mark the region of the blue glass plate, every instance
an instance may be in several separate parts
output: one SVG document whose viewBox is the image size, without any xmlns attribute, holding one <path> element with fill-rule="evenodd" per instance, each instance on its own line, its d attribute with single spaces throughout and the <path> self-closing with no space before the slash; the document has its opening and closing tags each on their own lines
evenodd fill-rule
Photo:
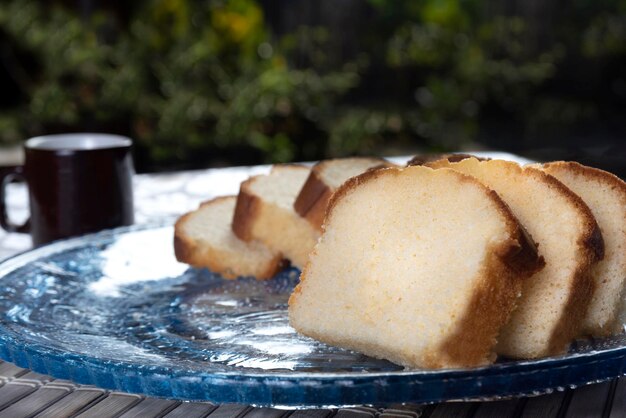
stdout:
<svg viewBox="0 0 626 418">
<path fill-rule="evenodd" d="M 172 253 L 172 228 L 168 226 L 124 228 L 55 243 L 17 256 L 0 264 L 0 357 L 38 372 L 106 388 L 169 398 L 247 403 L 256 405 L 315 406 L 424 402 L 454 399 L 479 399 L 544 393 L 555 389 L 602 380 L 622 375 L 625 367 L 626 338 L 622 335 L 594 341 L 577 341 L 567 355 L 535 361 L 503 361 L 488 367 L 448 370 L 406 370 L 393 364 L 322 344 L 299 335 L 288 325 L 286 310 L 288 297 L 298 278 L 298 270 L 288 270 L 269 281 L 261 282 L 248 278 L 228 281 L 206 270 L 191 269 L 175 260 Z"/>
</svg>

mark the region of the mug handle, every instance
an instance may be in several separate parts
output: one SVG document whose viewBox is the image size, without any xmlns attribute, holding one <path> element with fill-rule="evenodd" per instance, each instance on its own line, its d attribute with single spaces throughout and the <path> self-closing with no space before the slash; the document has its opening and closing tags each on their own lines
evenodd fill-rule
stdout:
<svg viewBox="0 0 626 418">
<path fill-rule="evenodd" d="M 5 199 L 6 195 L 6 186 L 12 181 L 17 180 L 26 181 L 22 166 L 17 166 L 15 167 L 8 167 L 0 171 L 0 226 L 8 232 L 28 233 L 30 230 L 30 217 L 23 225 L 17 225 L 9 220 Z"/>
</svg>

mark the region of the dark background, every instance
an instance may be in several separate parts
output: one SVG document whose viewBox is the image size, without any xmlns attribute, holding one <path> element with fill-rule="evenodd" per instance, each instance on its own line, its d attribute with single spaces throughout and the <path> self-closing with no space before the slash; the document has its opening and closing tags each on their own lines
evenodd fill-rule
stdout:
<svg viewBox="0 0 626 418">
<path fill-rule="evenodd" d="M 139 172 L 266 162 L 282 162 L 361 154 L 391 155 L 458 150 L 490 149 L 507 150 L 538 159 L 575 159 L 626 176 L 626 1 L 454 0 L 398 1 L 386 0 L 234 0 L 48 1 L 0 0 L 0 141 L 9 145 L 38 134 L 85 131 L 115 132 L 134 138 Z"/>
</svg>

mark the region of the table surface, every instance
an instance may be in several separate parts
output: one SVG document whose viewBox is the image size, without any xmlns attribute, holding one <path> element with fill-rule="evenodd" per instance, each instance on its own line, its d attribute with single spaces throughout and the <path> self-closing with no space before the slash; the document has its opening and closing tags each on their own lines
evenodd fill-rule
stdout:
<svg viewBox="0 0 626 418">
<path fill-rule="evenodd" d="M 79 385 L 63 380 L 59 380 L 24 369 L 7 362 L 0 362 L 0 418 L 37 416 L 46 417 L 206 417 L 318 417 L 365 418 L 374 416 L 385 417 L 529 417 L 626 417 L 626 379 L 619 379 L 535 397 L 486 402 L 452 402 L 429 405 L 416 405 L 366 406 L 355 408 L 289 411 L 232 404 L 217 405 L 206 402 L 183 402 L 109 391 L 91 386 Z M 219 195 L 237 194 L 239 183 L 251 175 L 267 172 L 268 166 L 240 167 L 136 176 L 134 182 L 136 223 L 173 220 L 182 213 L 195 209 L 200 202 Z M 7 204 L 11 217 L 17 221 L 27 218 L 28 208 L 27 190 L 23 184 L 10 184 L 7 193 Z M 8 234 L 0 230 L 0 260 L 31 248 L 30 236 L 21 234 Z M 493 157 L 515 158 L 509 155 L 487 154 Z M 406 160 L 400 156 L 397 161 Z"/>
</svg>

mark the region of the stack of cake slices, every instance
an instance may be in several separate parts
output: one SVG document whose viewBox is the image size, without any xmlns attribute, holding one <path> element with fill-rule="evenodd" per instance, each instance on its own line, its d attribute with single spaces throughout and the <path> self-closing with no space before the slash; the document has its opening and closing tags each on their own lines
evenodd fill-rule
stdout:
<svg viewBox="0 0 626 418">
<path fill-rule="evenodd" d="M 289 299 L 289 320 L 297 331 L 325 343 L 351 349 L 409 367 L 430 368 L 469 367 L 492 363 L 498 355 L 513 358 L 536 358 L 564 353 L 572 340 L 586 335 L 603 336 L 620 331 L 619 316 L 626 276 L 626 183 L 610 173 L 569 161 L 523 166 L 508 161 L 480 159 L 467 155 L 452 154 L 426 158 L 417 156 L 402 168 L 378 158 L 352 158 L 321 161 L 311 168 L 300 165 L 276 165 L 269 174 L 252 177 L 241 184 L 239 195 L 216 198 L 180 218 L 175 227 L 175 251 L 178 259 L 195 267 L 206 267 L 230 279 L 246 275 L 268 280 L 289 263 L 302 270 L 300 281 Z"/>
</svg>

